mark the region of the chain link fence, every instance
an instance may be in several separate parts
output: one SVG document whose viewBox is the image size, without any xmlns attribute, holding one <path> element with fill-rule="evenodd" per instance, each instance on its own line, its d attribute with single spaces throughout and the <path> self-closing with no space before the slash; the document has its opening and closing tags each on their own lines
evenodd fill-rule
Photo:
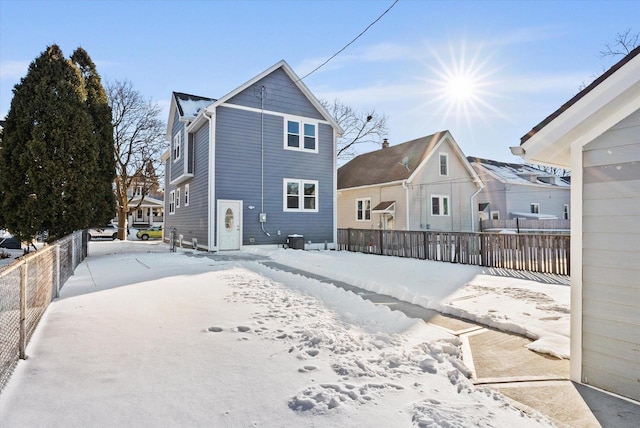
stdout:
<svg viewBox="0 0 640 428">
<path fill-rule="evenodd" d="M 87 231 L 78 231 L 35 252 L 28 254 L 0 269 L 0 391 L 3 389 L 19 359 L 25 358 L 25 349 L 38 323 L 51 301 L 59 295 L 60 289 L 87 255 Z"/>
</svg>

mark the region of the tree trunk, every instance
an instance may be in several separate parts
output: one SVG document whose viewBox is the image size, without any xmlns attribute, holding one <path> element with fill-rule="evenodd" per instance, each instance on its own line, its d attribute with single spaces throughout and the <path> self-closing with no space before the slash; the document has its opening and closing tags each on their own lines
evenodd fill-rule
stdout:
<svg viewBox="0 0 640 428">
<path fill-rule="evenodd" d="M 128 232 L 127 217 L 128 207 L 118 206 L 117 210 L 118 220 L 118 239 L 123 240 L 127 239 Z"/>
</svg>

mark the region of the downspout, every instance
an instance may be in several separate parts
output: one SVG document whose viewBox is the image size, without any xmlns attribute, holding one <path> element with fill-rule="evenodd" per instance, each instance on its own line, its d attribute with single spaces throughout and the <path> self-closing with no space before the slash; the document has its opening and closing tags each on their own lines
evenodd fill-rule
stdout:
<svg viewBox="0 0 640 428">
<path fill-rule="evenodd" d="M 473 232 L 475 231 L 474 214 L 474 205 L 473 201 L 476 196 L 481 192 L 483 188 L 481 186 L 477 191 L 470 196 L 470 205 L 471 225 L 471 231 Z"/>
<path fill-rule="evenodd" d="M 406 208 L 406 226 L 405 230 L 410 230 L 410 215 L 409 208 L 410 210 L 409 195 L 409 188 L 408 181 L 404 180 L 402 184 L 402 186 L 405 190 Z"/>
<path fill-rule="evenodd" d="M 261 228 L 264 234 L 269 237 L 272 236 L 265 230 L 264 225 L 266 221 L 266 214 L 264 210 L 264 100 L 266 96 L 266 88 L 262 85 L 260 94 L 261 104 L 261 209 L 259 217 L 259 221 L 261 225 Z"/>
<path fill-rule="evenodd" d="M 217 251 L 217 246 L 213 244 L 215 235 L 214 232 L 217 228 L 215 222 L 215 207 L 212 202 L 215 202 L 215 120 L 214 116 L 205 109 L 204 112 L 204 117 L 208 119 L 209 125 L 209 181 L 208 204 L 208 247 L 209 251 Z"/>
</svg>

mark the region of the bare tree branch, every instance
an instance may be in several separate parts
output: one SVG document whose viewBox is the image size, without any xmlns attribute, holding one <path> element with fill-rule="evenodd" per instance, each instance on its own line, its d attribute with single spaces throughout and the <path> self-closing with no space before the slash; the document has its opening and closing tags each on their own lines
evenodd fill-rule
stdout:
<svg viewBox="0 0 640 428">
<path fill-rule="evenodd" d="M 640 41 L 640 33 L 631 33 L 631 29 L 626 29 L 625 31 L 617 34 L 614 43 L 610 44 L 605 44 L 605 49 L 599 52 L 602 58 L 609 56 L 624 56 L 630 53 L 633 49 L 639 45 Z"/>
<path fill-rule="evenodd" d="M 152 186 L 157 186 L 158 180 L 156 173 L 161 167 L 160 156 L 165 146 L 164 138 L 165 130 L 165 124 L 159 118 L 162 111 L 159 105 L 143 98 L 141 94 L 133 88 L 131 81 L 115 81 L 107 83 L 106 90 L 113 117 L 116 169 L 115 189 L 117 202 L 119 238 L 124 240 L 126 227 L 126 218 L 132 196 L 128 196 L 128 191 L 134 183 L 143 187 L 138 207 L 142 203 Z"/>
<path fill-rule="evenodd" d="M 336 99 L 331 102 L 324 100 L 320 101 L 323 106 L 332 116 L 344 131 L 342 136 L 338 139 L 337 146 L 337 159 L 348 160 L 356 155 L 355 145 L 362 143 L 372 143 L 381 144 L 381 140 L 388 134 L 387 125 L 387 115 L 383 114 L 379 114 L 373 109 L 363 113 L 358 111 Z"/>
</svg>

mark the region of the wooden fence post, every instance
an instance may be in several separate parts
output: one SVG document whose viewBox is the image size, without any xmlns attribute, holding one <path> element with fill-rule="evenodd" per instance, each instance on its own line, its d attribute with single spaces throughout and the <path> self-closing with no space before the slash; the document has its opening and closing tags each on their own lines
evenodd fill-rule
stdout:
<svg viewBox="0 0 640 428">
<path fill-rule="evenodd" d="M 60 257 L 60 245 L 56 243 L 55 248 L 55 264 L 54 264 L 56 271 L 56 291 L 55 298 L 59 298 L 60 284 L 60 272 L 61 268 Z"/>
</svg>

